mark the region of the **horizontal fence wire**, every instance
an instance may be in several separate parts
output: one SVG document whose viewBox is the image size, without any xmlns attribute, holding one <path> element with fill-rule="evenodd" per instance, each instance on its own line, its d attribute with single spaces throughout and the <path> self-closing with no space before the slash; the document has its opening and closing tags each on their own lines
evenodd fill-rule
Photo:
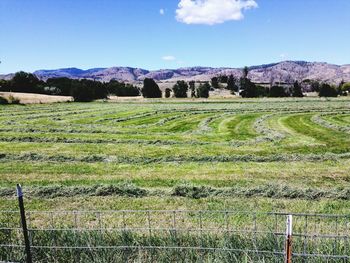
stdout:
<svg viewBox="0 0 350 263">
<path fill-rule="evenodd" d="M 285 255 L 285 239 L 286 219 L 287 215 L 293 215 L 293 258 L 302 262 L 350 262 L 350 244 L 349 239 L 350 215 L 315 214 L 299 213 L 268 213 L 236 211 L 178 210 L 113 210 L 109 211 L 27 211 L 26 215 L 31 248 L 35 262 L 63 261 L 80 262 L 93 262 L 96 257 L 106 259 L 101 262 L 116 261 L 151 261 L 155 257 L 160 262 L 178 261 L 209 262 L 282 262 Z M 0 260 L 19 262 L 25 258 L 19 211 L 0 211 Z M 185 257 L 180 260 L 179 255 Z"/>
</svg>

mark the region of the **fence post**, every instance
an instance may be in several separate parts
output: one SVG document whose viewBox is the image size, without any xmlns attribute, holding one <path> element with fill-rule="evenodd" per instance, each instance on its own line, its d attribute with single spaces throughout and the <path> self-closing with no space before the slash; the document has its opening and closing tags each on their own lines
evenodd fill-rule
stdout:
<svg viewBox="0 0 350 263">
<path fill-rule="evenodd" d="M 17 184 L 16 190 L 17 188 L 17 194 L 20 211 L 21 221 L 21 223 L 23 231 L 24 240 L 25 244 L 26 260 L 27 263 L 32 263 L 32 258 L 31 254 L 30 245 L 28 234 L 27 224 L 26 222 L 25 211 L 24 206 L 22 189 L 20 184 Z"/>
<path fill-rule="evenodd" d="M 287 217 L 286 226 L 286 239 L 285 256 L 285 262 L 287 263 L 291 263 L 292 261 L 292 215 L 288 215 Z"/>
</svg>

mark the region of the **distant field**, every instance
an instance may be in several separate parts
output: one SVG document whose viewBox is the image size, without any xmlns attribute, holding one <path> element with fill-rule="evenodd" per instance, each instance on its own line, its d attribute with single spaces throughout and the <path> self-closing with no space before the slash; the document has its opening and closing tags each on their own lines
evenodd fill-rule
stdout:
<svg viewBox="0 0 350 263">
<path fill-rule="evenodd" d="M 280 211 L 335 213 L 350 213 L 350 99 L 291 99 L 213 100 L 198 102 L 187 100 L 126 101 L 118 103 L 85 103 L 35 104 L 23 106 L 0 106 L 0 209 L 15 209 L 14 189 L 15 183 L 23 183 L 27 198 L 26 203 L 28 209 L 46 210 L 53 209 L 229 209 L 237 210 Z"/>
<path fill-rule="evenodd" d="M 16 98 L 20 99 L 20 102 L 24 104 L 30 104 L 47 103 L 64 102 L 71 101 L 73 97 L 67 96 L 58 96 L 39 94 L 28 93 L 8 92 L 0 92 L 0 96 L 7 98 L 10 96 L 14 96 Z"/>
</svg>

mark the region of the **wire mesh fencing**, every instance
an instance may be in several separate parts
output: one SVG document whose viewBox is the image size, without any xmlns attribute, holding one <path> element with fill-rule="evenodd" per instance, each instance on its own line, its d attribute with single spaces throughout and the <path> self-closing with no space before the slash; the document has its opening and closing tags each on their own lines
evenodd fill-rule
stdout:
<svg viewBox="0 0 350 263">
<path fill-rule="evenodd" d="M 293 215 L 292 253 L 293 262 L 350 262 L 350 245 L 349 241 L 350 215 L 295 214 L 291 213 L 265 213 L 226 211 L 200 211 L 178 210 L 174 211 L 162 210 L 120 210 L 116 211 L 27 211 L 26 214 L 30 246 L 34 262 L 195 262 L 285 262 L 286 228 L 286 219 L 288 215 Z M 18 211 L 0 211 L 0 261 L 21 262 L 25 261 L 25 253 L 22 229 L 20 223 L 20 215 Z"/>
</svg>

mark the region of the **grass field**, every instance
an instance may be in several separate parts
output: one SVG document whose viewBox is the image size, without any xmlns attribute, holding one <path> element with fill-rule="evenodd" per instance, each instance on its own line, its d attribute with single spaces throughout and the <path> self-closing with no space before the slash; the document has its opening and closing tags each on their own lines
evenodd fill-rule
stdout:
<svg viewBox="0 0 350 263">
<path fill-rule="evenodd" d="M 172 209 L 187 208 L 210 209 L 255 209 L 261 211 L 279 210 L 345 213 L 350 211 L 350 99 L 336 99 L 328 100 L 312 98 L 297 99 L 221 100 L 202 102 L 181 100 L 108 103 L 66 103 L 34 105 L 0 106 L 0 209 L 11 209 L 17 206 L 14 197 L 14 183 L 22 183 L 28 196 L 27 205 L 29 209 L 68 209 L 85 208 L 118 209 L 123 208 L 146 209 Z"/>
<path fill-rule="evenodd" d="M 350 100 L 345 98 L 327 100 L 316 98 L 297 99 L 230 99 L 201 101 L 185 100 L 131 100 L 114 102 L 37 104 L 0 106 L 0 210 L 18 210 L 15 195 L 15 183 L 23 184 L 26 210 L 37 210 L 39 215 L 31 214 L 31 227 L 42 227 L 52 221 L 39 212 L 50 210 L 62 211 L 79 210 L 200 210 L 215 211 L 219 210 L 268 212 L 275 211 L 335 214 L 350 215 Z M 95 232 L 33 232 L 31 236 L 35 243 L 46 246 L 55 239 L 56 244 L 84 244 L 88 241 L 88 246 L 136 244 L 146 246 L 159 246 L 175 244 L 179 246 L 213 246 L 245 249 L 250 248 L 273 251 L 276 245 L 283 251 L 283 238 L 261 234 L 254 242 L 245 234 L 229 236 L 217 233 L 208 236 L 188 235 L 174 237 L 171 231 L 164 235 L 151 235 L 123 232 L 116 235 L 99 231 Z M 147 257 L 156 258 L 161 262 L 167 262 L 177 259 L 179 251 L 128 251 L 101 250 L 101 254 L 79 252 L 82 262 L 94 262 L 97 257 L 103 262 L 118 261 L 127 259 L 131 262 Z M 206 251 L 206 262 L 280 262 L 281 258 L 256 258 L 247 254 Z M 341 240 L 335 246 L 331 238 L 318 244 L 312 237 L 309 249 L 310 253 L 346 254 L 348 239 Z M 35 251 L 36 262 L 77 260 L 75 252 L 57 252 Z M 314 225 L 333 233 L 334 229 L 341 234 L 349 230 L 347 220 L 340 228 L 340 222 L 320 222 L 315 219 Z M 21 260 L 24 251 L 2 249 L 0 253 L 0 260 Z M 230 219 L 230 227 L 241 229 L 252 226 L 251 220 L 238 216 Z M 0 233 L 0 243 L 19 238 L 16 233 L 5 230 Z M 201 261 L 204 251 L 191 251 L 183 260 Z M 223 223 L 223 217 L 200 218 L 206 224 Z M 261 216 L 258 228 L 265 228 L 276 221 Z M 190 212 L 185 223 L 198 225 L 198 219 Z M 82 227 L 97 223 L 97 217 L 92 213 Z M 134 215 L 129 223 L 137 227 L 142 217 Z M 12 224 L 17 222 L 1 215 L 0 223 Z M 294 246 L 305 253 L 305 241 L 301 241 Z M 113 215 L 107 224 L 115 224 L 119 221 Z M 67 225 L 71 219 L 56 217 Z M 151 220 L 159 220 L 165 217 L 159 214 Z M 303 230 L 305 223 L 299 223 Z"/>
</svg>

